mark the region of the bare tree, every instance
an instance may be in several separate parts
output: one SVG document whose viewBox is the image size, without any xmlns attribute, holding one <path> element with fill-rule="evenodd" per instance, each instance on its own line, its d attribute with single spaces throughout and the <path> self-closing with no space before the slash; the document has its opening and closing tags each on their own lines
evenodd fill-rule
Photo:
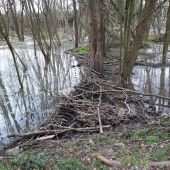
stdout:
<svg viewBox="0 0 170 170">
<path fill-rule="evenodd" d="M 79 35 L 78 26 L 78 17 L 76 4 L 76 0 L 73 0 L 73 4 L 74 14 L 74 26 L 75 34 L 74 32 L 75 36 L 75 48 L 79 47 L 78 46 L 79 41 L 79 37 L 78 33 Z"/>
<path fill-rule="evenodd" d="M 103 71 L 103 59 L 105 56 L 105 30 L 104 11 L 104 1 L 102 0 L 88 0 L 88 14 L 89 12 L 88 21 L 88 26 L 87 30 L 88 34 L 90 51 L 91 55 L 90 62 L 92 68 L 96 71 L 100 73 L 104 72 Z"/>
<path fill-rule="evenodd" d="M 126 7 L 129 7 L 125 10 L 128 12 L 128 16 L 127 23 L 125 21 L 125 30 L 124 32 L 125 36 L 123 37 L 127 37 L 127 38 L 124 43 L 124 50 L 123 54 L 124 58 L 121 69 L 121 82 L 123 86 L 127 86 L 128 81 L 132 72 L 133 67 L 136 61 L 137 55 L 138 57 L 139 49 L 141 48 L 144 38 L 145 38 L 149 28 L 151 22 L 153 10 L 156 6 L 157 0 L 148 0 L 146 1 L 145 2 L 144 8 L 143 10 L 138 24 L 137 25 L 134 35 L 130 32 L 130 28 L 129 28 L 131 25 L 129 19 L 131 18 L 133 5 L 131 1 L 131 3 L 127 1 Z M 133 40 L 131 40 L 132 38 L 133 35 Z M 131 36 L 128 35 L 132 34 L 131 35 Z"/>
</svg>

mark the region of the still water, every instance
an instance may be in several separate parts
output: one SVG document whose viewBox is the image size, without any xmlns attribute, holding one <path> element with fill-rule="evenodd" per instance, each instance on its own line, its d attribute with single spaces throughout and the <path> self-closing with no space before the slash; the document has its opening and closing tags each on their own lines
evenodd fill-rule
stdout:
<svg viewBox="0 0 170 170">
<path fill-rule="evenodd" d="M 68 95 L 74 88 L 74 86 L 79 84 L 81 75 L 81 68 L 76 67 L 77 63 L 76 59 L 68 54 L 64 54 L 64 52 L 67 48 L 71 48 L 71 45 L 65 44 L 59 49 L 52 51 L 51 60 L 50 64 L 47 67 L 45 64 L 44 57 L 39 49 L 37 50 L 35 55 L 34 48 L 34 44 L 31 40 L 27 40 L 25 43 L 15 43 L 15 50 L 26 66 L 27 70 L 24 74 L 23 67 L 17 58 L 17 61 L 20 72 L 20 76 L 24 87 L 23 91 L 20 90 L 20 86 L 17 77 L 16 71 L 14 65 L 13 59 L 10 51 L 6 45 L 0 45 L 0 147 L 5 143 L 11 142 L 6 138 L 7 134 L 14 133 L 14 132 L 18 133 L 30 131 L 31 129 L 35 129 L 41 125 L 50 115 L 50 113 L 56 112 L 52 106 L 54 101 L 54 96 L 61 94 Z"/>
<path fill-rule="evenodd" d="M 141 62 L 141 61 L 147 64 L 147 66 L 135 66 L 133 70 L 134 75 L 132 77 L 132 81 L 136 90 L 147 93 L 156 95 L 167 96 L 165 97 L 170 97 L 170 68 L 169 66 L 165 67 L 152 67 L 153 63 L 156 64 L 160 63 L 161 61 L 163 46 L 161 43 L 151 43 L 149 48 L 141 50 L 139 55 L 138 57 L 138 61 Z M 170 101 L 163 99 L 153 97 L 149 97 L 151 98 L 148 98 L 149 104 L 156 106 L 157 111 L 160 112 L 165 112 L 169 114 L 170 114 Z M 168 58 L 167 60 L 169 64 L 170 62 L 170 51 L 168 51 Z M 148 65 L 151 64 L 151 66 Z"/>
</svg>

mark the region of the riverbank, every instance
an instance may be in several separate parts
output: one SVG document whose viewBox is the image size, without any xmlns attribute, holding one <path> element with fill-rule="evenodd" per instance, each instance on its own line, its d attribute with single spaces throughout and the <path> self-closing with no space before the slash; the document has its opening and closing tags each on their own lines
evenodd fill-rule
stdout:
<svg viewBox="0 0 170 170">
<path fill-rule="evenodd" d="M 112 159 L 111 163 L 119 167 L 116 169 L 143 169 L 149 166 L 149 163 L 155 161 L 167 161 L 169 158 L 169 142 L 170 138 L 168 125 L 170 120 L 166 115 L 156 113 L 151 107 L 147 108 L 143 100 L 143 96 L 148 94 L 141 94 L 136 92 L 131 84 L 131 90 L 118 87 L 118 69 L 119 63 L 117 59 L 110 61 L 105 61 L 104 68 L 104 77 L 92 70 L 88 72 L 85 68 L 89 67 L 85 59 L 79 58 L 79 65 L 75 67 L 85 67 L 83 69 L 86 73 L 82 79 L 82 81 L 69 96 L 55 96 L 57 102 L 60 97 L 59 112 L 53 117 L 37 131 L 20 135 L 16 134 L 12 134 L 9 136 L 22 139 L 14 148 L 8 150 L 6 154 L 1 158 L 3 162 L 9 165 L 9 169 L 25 169 L 54 169 L 64 170 L 71 169 L 110 169 L 105 163 L 100 162 L 101 158 L 101 155 L 108 160 Z"/>
</svg>

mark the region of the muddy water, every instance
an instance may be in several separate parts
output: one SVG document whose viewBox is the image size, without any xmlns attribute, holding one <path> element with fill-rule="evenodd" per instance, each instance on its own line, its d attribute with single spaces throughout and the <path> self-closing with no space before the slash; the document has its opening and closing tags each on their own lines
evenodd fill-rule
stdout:
<svg viewBox="0 0 170 170">
<path fill-rule="evenodd" d="M 6 136 L 11 133 L 18 132 L 16 133 L 26 132 L 35 129 L 41 125 L 45 120 L 49 118 L 50 114 L 56 112 L 55 108 L 53 107 L 55 95 L 61 94 L 68 95 L 80 81 L 80 76 L 81 68 L 76 67 L 77 63 L 76 59 L 67 54 L 64 54 L 64 49 L 71 48 L 69 44 L 64 44 L 62 48 L 53 51 L 51 57 L 51 62 L 47 67 L 45 64 L 44 58 L 40 50 L 37 50 L 35 55 L 32 41 L 28 40 L 24 43 L 15 43 L 15 49 L 17 53 L 25 64 L 27 68 L 26 73 L 23 72 L 23 68 L 18 59 L 17 60 L 21 78 L 23 83 L 24 88 L 21 92 L 11 53 L 8 48 L 8 47 L 4 45 L 0 45 L 0 147 L 3 147 L 4 144 L 10 142 Z"/>
<path fill-rule="evenodd" d="M 132 77 L 132 81 L 136 90 L 147 93 L 164 96 L 169 97 L 170 97 L 170 67 L 153 67 L 148 65 L 151 64 L 156 63 L 156 64 L 161 62 L 162 53 L 163 45 L 160 43 L 151 43 L 149 48 L 147 49 L 143 49 L 140 51 L 140 55 L 138 56 L 138 60 L 140 63 L 142 62 L 147 64 L 147 66 L 135 66 L 134 70 L 133 71 L 134 75 Z M 156 106 L 156 110 L 159 112 L 165 112 L 170 114 L 170 101 L 163 99 L 152 97 L 148 98 L 147 97 L 149 105 L 153 105 Z M 168 53 L 168 64 L 170 61 L 170 50 Z"/>
</svg>

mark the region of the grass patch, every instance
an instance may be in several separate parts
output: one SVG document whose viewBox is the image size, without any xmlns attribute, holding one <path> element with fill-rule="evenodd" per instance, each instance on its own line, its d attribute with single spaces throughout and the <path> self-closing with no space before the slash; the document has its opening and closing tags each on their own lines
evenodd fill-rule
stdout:
<svg viewBox="0 0 170 170">
<path fill-rule="evenodd" d="M 109 170 L 110 168 L 102 163 L 102 162 L 97 160 L 96 162 L 95 160 L 95 166 L 96 170 Z"/>
<path fill-rule="evenodd" d="M 153 129 L 146 129 L 148 128 L 141 130 L 137 130 L 133 132 L 132 133 L 131 138 L 144 140 L 145 144 L 151 145 L 164 140 L 170 139 L 170 133 L 166 132 L 151 130 Z"/>
<path fill-rule="evenodd" d="M 152 42 L 163 42 L 164 36 L 164 34 L 160 34 L 162 35 L 149 35 L 147 39 L 147 41 Z"/>
<path fill-rule="evenodd" d="M 107 58 L 111 60 L 116 60 L 114 59 L 120 60 L 120 54 L 118 53 L 114 53 L 116 52 L 109 54 L 108 53 Z"/>
<path fill-rule="evenodd" d="M 146 129 L 138 130 L 137 130 L 132 133 L 132 137 L 135 138 L 140 139 L 144 138 L 148 135 L 150 130 L 147 128 Z"/>
<path fill-rule="evenodd" d="M 19 155 L 12 160 L 11 165 L 15 167 L 20 167 L 26 169 L 24 170 L 37 169 L 41 169 L 45 168 L 48 163 L 49 165 L 50 159 L 51 161 L 51 158 L 47 153 L 43 152 L 39 153 L 37 155 L 32 153 L 27 153 L 29 154 L 24 153 Z"/>
<path fill-rule="evenodd" d="M 169 148 L 158 148 L 156 149 L 151 152 L 150 159 L 153 161 L 163 161 L 167 160 Z"/>
<path fill-rule="evenodd" d="M 91 170 L 87 168 L 86 168 L 80 160 L 76 159 L 72 159 L 68 160 L 60 160 L 58 161 L 56 169 L 61 170 Z"/>
<path fill-rule="evenodd" d="M 11 170 L 13 169 L 8 166 L 9 165 L 2 164 L 0 162 L 0 170 Z"/>
<path fill-rule="evenodd" d="M 159 136 L 148 136 L 147 138 L 146 136 L 146 140 L 145 143 L 149 145 L 157 143 L 160 139 L 159 140 Z"/>
<path fill-rule="evenodd" d="M 122 162 L 124 165 L 131 166 L 138 166 L 140 163 L 140 161 L 136 156 L 132 155 L 125 155 L 122 160 Z"/>
<path fill-rule="evenodd" d="M 82 55 L 87 55 L 89 53 L 89 49 L 88 46 L 83 45 L 79 47 L 74 50 L 77 54 Z"/>
</svg>

